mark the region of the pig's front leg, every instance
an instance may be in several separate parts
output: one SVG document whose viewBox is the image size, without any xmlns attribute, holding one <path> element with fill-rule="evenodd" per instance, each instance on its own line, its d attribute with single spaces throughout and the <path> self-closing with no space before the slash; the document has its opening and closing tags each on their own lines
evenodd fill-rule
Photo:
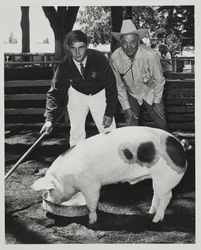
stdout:
<svg viewBox="0 0 201 250">
<path fill-rule="evenodd" d="M 153 222 L 156 223 L 163 220 L 165 213 L 167 207 L 172 197 L 172 193 L 170 190 L 169 192 L 165 194 L 159 195 L 159 204 L 155 215 L 153 219 Z"/>
<path fill-rule="evenodd" d="M 100 192 L 100 187 L 102 186 L 95 184 L 91 184 L 90 182 L 90 185 L 86 188 L 82 189 L 82 191 L 85 197 L 88 209 L 89 209 L 89 224 L 92 224 L 96 222 L 97 220 L 97 215 L 96 211 L 99 198 Z"/>
<path fill-rule="evenodd" d="M 152 200 L 151 206 L 148 213 L 151 214 L 155 214 L 157 210 L 159 203 L 159 199 L 156 193 L 154 193 Z"/>
<path fill-rule="evenodd" d="M 153 181 L 152 186 L 153 184 L 153 190 L 154 192 L 152 200 L 151 206 L 148 213 L 151 214 L 155 214 L 157 210 L 159 203 L 159 198 L 157 194 L 157 192 Z"/>
</svg>

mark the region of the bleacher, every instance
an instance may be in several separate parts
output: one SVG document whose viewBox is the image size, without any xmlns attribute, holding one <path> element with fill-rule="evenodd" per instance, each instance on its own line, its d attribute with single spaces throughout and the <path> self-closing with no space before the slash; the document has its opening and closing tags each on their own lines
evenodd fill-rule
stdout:
<svg viewBox="0 0 201 250">
<path fill-rule="evenodd" d="M 26 127 L 34 127 L 36 126 L 41 127 L 44 121 L 45 104 L 46 100 L 46 94 L 49 88 L 53 74 L 53 68 L 49 66 L 43 67 L 5 67 L 5 128 L 8 129 L 21 126 Z M 170 131 L 177 134 L 182 137 L 188 137 L 192 140 L 194 140 L 195 126 L 195 105 L 194 92 L 195 86 L 194 73 L 171 72 L 165 75 L 166 79 L 164 94 L 163 96 L 165 105 L 167 118 Z M 115 116 L 118 127 L 125 126 L 125 119 L 119 103 Z M 140 124 L 142 125 L 153 126 L 154 124 L 146 111 L 142 113 Z M 69 123 L 67 117 L 64 117 L 55 127 L 69 127 Z M 91 130 L 96 129 L 93 121 L 89 113 L 86 125 Z"/>
<path fill-rule="evenodd" d="M 51 80 L 5 80 L 5 105 L 6 125 L 10 125 L 18 123 L 39 123 L 43 121 L 42 116 L 41 116 L 44 112 L 46 95 L 48 88 L 49 90 Z M 194 130 L 194 74 L 176 73 L 171 73 L 166 80 L 164 95 L 164 100 L 166 107 L 168 119 L 171 130 L 179 129 L 184 130 Z M 145 123 L 149 122 L 149 120 L 145 115 Z M 34 115 L 31 120 L 29 118 L 30 115 Z M 17 115 L 22 115 L 25 117 L 20 117 Z"/>
</svg>

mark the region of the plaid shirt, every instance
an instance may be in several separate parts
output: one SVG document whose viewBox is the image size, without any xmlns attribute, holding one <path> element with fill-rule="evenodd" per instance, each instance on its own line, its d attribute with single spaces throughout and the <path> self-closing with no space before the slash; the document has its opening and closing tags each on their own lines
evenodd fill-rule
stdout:
<svg viewBox="0 0 201 250">
<path fill-rule="evenodd" d="M 112 67 L 116 78 L 118 94 L 118 98 L 124 111 L 130 107 L 127 94 L 127 93 L 136 98 L 141 106 L 144 100 L 151 105 L 154 103 L 160 103 L 162 97 L 165 80 L 162 69 L 159 56 L 151 49 L 144 45 L 140 45 L 137 51 L 133 63 L 130 59 L 125 53 L 121 47 L 115 50 L 111 56 L 110 61 Z M 143 76 L 148 75 L 148 82 L 144 81 Z"/>
</svg>

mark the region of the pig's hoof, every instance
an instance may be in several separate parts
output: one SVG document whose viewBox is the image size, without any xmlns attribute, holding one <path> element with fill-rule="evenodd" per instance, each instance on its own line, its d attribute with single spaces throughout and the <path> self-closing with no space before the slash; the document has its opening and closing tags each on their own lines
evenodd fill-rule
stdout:
<svg viewBox="0 0 201 250">
<path fill-rule="evenodd" d="M 95 224 L 97 220 L 89 220 L 89 224 L 91 225 Z"/>
<path fill-rule="evenodd" d="M 148 212 L 148 213 L 152 215 L 156 213 L 157 209 L 153 207 L 151 207 Z"/>
<path fill-rule="evenodd" d="M 95 213 L 91 214 L 89 216 L 89 224 L 94 224 L 97 220 L 97 214 Z"/>
<path fill-rule="evenodd" d="M 158 223 L 158 222 L 163 220 L 163 216 L 158 215 L 156 214 L 153 219 L 152 222 L 154 223 Z"/>
</svg>

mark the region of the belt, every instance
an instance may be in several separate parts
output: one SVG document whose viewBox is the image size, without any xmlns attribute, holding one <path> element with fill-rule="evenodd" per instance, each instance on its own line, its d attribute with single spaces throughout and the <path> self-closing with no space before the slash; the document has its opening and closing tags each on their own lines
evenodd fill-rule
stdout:
<svg viewBox="0 0 201 250">
<path fill-rule="evenodd" d="M 89 90 L 85 90 L 81 89 L 76 86 L 72 86 L 71 84 L 71 88 L 72 87 L 79 92 L 86 95 L 94 95 L 98 93 L 103 90 L 103 87 L 99 89 Z"/>
</svg>

